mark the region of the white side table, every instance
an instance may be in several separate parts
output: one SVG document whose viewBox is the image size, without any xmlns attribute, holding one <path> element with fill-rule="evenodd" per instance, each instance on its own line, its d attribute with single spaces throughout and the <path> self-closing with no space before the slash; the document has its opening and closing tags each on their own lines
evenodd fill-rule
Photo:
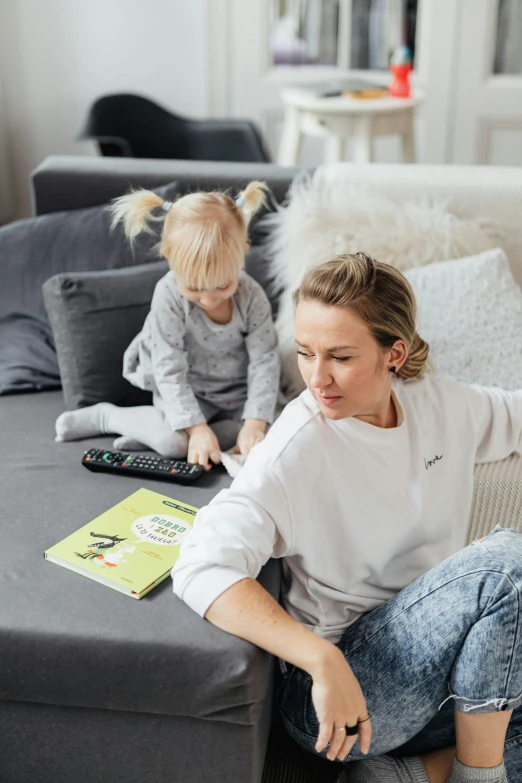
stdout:
<svg viewBox="0 0 522 783">
<path fill-rule="evenodd" d="M 424 96 L 418 89 L 407 99 L 388 96 L 376 99 L 361 99 L 346 97 L 320 98 L 310 90 L 291 88 L 280 91 L 285 108 L 284 122 L 278 157 L 278 165 L 297 166 L 302 135 L 325 136 L 325 163 L 340 162 L 343 157 L 344 139 L 351 138 L 354 148 L 354 163 L 368 163 L 373 161 L 373 138 L 380 135 L 397 134 L 401 136 L 404 162 L 415 163 L 414 110 L 424 100 Z"/>
</svg>

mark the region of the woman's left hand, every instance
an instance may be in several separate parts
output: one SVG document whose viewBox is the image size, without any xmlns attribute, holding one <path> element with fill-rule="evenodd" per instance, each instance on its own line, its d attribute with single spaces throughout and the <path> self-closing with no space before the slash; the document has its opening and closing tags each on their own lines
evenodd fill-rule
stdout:
<svg viewBox="0 0 522 783">
<path fill-rule="evenodd" d="M 236 446 L 236 452 L 246 456 L 254 446 L 265 438 L 266 422 L 260 419 L 246 419 L 238 435 Z"/>
</svg>

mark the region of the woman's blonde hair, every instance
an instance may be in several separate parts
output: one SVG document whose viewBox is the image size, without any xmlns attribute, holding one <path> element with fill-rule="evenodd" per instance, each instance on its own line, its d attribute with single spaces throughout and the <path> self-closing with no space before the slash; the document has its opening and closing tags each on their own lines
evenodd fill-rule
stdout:
<svg viewBox="0 0 522 783">
<path fill-rule="evenodd" d="M 248 240 L 247 230 L 250 219 L 266 201 L 267 185 L 262 182 L 253 181 L 241 192 L 236 200 L 224 192 L 197 192 L 180 197 L 171 204 L 150 190 L 135 190 L 113 201 L 109 208 L 112 213 L 112 229 L 122 222 L 125 233 L 131 244 L 141 232 L 154 233 L 153 222 L 164 220 L 158 250 L 167 259 L 170 267 L 181 282 L 192 288 L 201 289 L 211 289 L 225 285 L 237 279 L 244 265 L 245 247 Z M 155 208 L 163 208 L 163 215 L 154 214 Z"/>
<path fill-rule="evenodd" d="M 418 378 L 427 371 L 429 346 L 416 332 L 416 299 L 408 281 L 395 267 L 376 261 L 364 253 L 339 255 L 308 272 L 297 290 L 292 294 L 295 306 L 301 301 L 315 301 L 325 305 L 347 308 L 363 321 L 382 350 L 389 350 L 399 338 L 406 343 L 409 352 L 406 361 L 396 373 L 404 379 Z"/>
</svg>

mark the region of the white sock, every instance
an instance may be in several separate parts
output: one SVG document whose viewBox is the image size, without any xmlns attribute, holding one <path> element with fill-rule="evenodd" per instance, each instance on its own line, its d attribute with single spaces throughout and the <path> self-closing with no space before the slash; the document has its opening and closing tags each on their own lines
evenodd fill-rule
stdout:
<svg viewBox="0 0 522 783">
<path fill-rule="evenodd" d="M 106 418 L 108 413 L 114 406 L 109 403 L 100 403 L 92 406 L 72 411 L 68 411 L 60 415 L 56 422 L 56 441 L 64 441 L 79 440 L 108 433 L 106 426 Z"/>
<path fill-rule="evenodd" d="M 122 435 L 118 437 L 114 440 L 113 445 L 114 449 L 118 451 L 134 451 L 151 450 L 150 447 L 133 438 Z"/>
</svg>

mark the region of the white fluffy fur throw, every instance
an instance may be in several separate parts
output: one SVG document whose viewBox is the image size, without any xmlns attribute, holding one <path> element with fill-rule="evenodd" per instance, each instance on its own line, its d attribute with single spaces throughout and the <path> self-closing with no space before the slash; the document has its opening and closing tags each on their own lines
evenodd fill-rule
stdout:
<svg viewBox="0 0 522 783">
<path fill-rule="evenodd" d="M 297 365 L 294 335 L 292 293 L 299 285 L 305 272 L 341 253 L 364 252 L 401 270 L 424 265 L 437 261 L 453 259 L 476 254 L 499 245 L 499 235 L 483 221 L 460 218 L 448 212 L 444 202 L 395 202 L 379 195 L 375 188 L 363 190 L 352 185 L 343 166 L 337 175 L 333 166 L 320 166 L 312 176 L 298 178 L 292 185 L 287 206 L 265 219 L 270 230 L 268 249 L 277 286 L 281 291 L 280 311 L 276 322 L 282 361 L 282 386 L 288 399 L 295 397 L 304 387 Z"/>
</svg>

